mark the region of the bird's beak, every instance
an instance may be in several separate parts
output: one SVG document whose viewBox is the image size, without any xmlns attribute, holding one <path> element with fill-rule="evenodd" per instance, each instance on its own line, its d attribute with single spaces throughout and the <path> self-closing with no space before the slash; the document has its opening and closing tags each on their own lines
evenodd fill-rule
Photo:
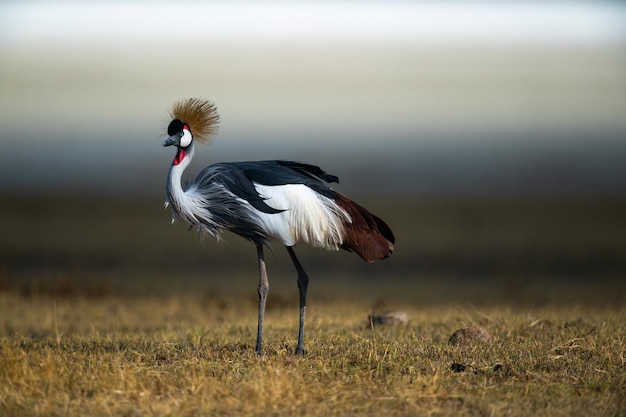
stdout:
<svg viewBox="0 0 626 417">
<path fill-rule="evenodd" d="M 171 136 L 163 142 L 162 146 L 170 146 L 174 145 L 178 146 L 180 140 L 180 136 L 178 135 L 173 135 Z"/>
</svg>

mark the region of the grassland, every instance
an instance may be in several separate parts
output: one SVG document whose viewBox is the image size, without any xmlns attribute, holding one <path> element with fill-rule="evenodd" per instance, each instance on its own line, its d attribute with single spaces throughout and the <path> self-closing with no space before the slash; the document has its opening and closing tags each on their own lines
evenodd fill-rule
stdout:
<svg viewBox="0 0 626 417">
<path fill-rule="evenodd" d="M 253 354 L 256 319 L 256 270 L 253 247 L 229 235 L 225 244 L 199 241 L 181 225 L 172 227 L 157 201 L 66 199 L 19 197 L 3 198 L 0 205 L 0 403 L 0 415 L 64 416 L 137 415 L 200 416 L 279 415 L 491 416 L 626 415 L 626 214 L 625 201 L 492 201 L 368 202 L 375 212 L 386 218 L 397 233 L 398 250 L 390 260 L 367 266 L 352 254 L 299 250 L 311 278 L 307 326 L 307 356 L 294 357 L 298 313 L 295 280 L 286 253 L 277 246 L 267 260 L 271 283 L 263 358 Z M 494 338 L 492 343 L 452 346 L 447 341 L 456 329 L 482 325 Z M 411 319 L 405 327 L 371 326 L 367 318 L 371 311 L 401 308 Z"/>
<path fill-rule="evenodd" d="M 296 307 L 269 307 L 265 355 L 259 359 L 254 353 L 254 303 L 216 304 L 209 300 L 185 297 L 85 300 L 26 299 L 7 295 L 0 297 L 0 314 L 3 318 L 0 342 L 0 414 L 49 416 L 150 415 L 190 416 L 203 415 L 315 416 L 350 415 L 460 415 L 559 416 L 623 415 L 626 411 L 626 309 L 595 310 L 570 308 L 529 310 L 498 308 L 476 310 L 469 307 L 405 308 L 412 321 L 405 327 L 372 327 L 367 323 L 368 305 L 356 303 L 318 303 L 312 306 L 308 324 L 308 355 L 295 357 Z M 481 325 L 495 337 L 494 343 L 461 347 L 448 345 L 448 339 L 454 330 L 469 325 Z"/>
</svg>

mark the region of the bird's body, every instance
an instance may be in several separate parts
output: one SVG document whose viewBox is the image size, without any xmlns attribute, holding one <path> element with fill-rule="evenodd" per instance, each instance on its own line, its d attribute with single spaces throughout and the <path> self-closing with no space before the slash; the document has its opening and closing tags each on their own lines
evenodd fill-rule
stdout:
<svg viewBox="0 0 626 417">
<path fill-rule="evenodd" d="M 338 182 L 338 177 L 327 173 L 317 166 L 296 162 L 279 160 L 250 162 L 218 163 L 204 168 L 190 184 L 182 185 L 182 174 L 189 165 L 195 153 L 192 134 L 196 129 L 192 123 L 182 119 L 204 118 L 212 123 L 217 123 L 217 116 L 211 103 L 197 99 L 191 99 L 176 104 L 168 130 L 169 138 L 163 145 L 176 145 L 178 149 L 168 174 L 166 205 L 172 205 L 173 219 L 181 218 L 205 234 L 221 239 L 221 230 L 228 230 L 256 244 L 259 263 L 259 325 L 256 350 L 260 354 L 264 312 L 268 286 L 262 247 L 274 238 L 286 246 L 298 273 L 301 310 L 297 353 L 303 353 L 304 314 L 308 279 L 292 248 L 298 243 L 329 250 L 343 249 L 354 252 L 369 262 L 388 257 L 393 250 L 394 237 L 389 227 L 380 219 L 346 197 L 330 188 L 329 183 Z M 199 131 L 215 128 L 211 125 L 197 127 Z"/>
<path fill-rule="evenodd" d="M 355 251 L 368 261 L 387 256 L 390 250 L 387 240 L 380 242 L 380 247 L 370 248 L 356 245 L 346 240 L 349 230 L 353 225 L 352 218 L 348 213 L 348 203 L 360 207 L 329 187 L 328 183 L 337 181 L 336 177 L 326 173 L 316 166 L 282 160 L 248 162 L 220 163 L 208 166 L 199 173 L 195 180 L 184 188 L 180 187 L 180 174 L 185 168 L 194 152 L 188 152 L 181 163 L 171 166 L 167 190 L 167 202 L 172 205 L 174 216 L 183 219 L 198 230 L 219 240 L 223 229 L 230 231 L 256 243 L 265 244 L 273 238 L 290 247 L 300 243 L 313 247 L 334 250 L 342 248 Z M 372 216 L 371 220 L 376 224 L 377 217 Z"/>
</svg>

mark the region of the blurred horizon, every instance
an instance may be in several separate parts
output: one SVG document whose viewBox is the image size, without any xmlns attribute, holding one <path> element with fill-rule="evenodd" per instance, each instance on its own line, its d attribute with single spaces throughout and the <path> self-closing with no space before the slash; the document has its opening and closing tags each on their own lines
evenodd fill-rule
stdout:
<svg viewBox="0 0 626 417">
<path fill-rule="evenodd" d="M 531 304 L 555 302 L 586 303 L 602 306 L 623 304 L 626 264 L 626 6 L 623 2 L 595 1 L 416 1 L 290 2 L 9 1 L 0 3 L 0 268 L 0 291 L 30 296 L 93 296 L 185 293 L 216 298 L 247 294 L 255 298 L 256 265 L 253 245 L 231 235 L 223 245 L 186 234 L 187 224 L 169 225 L 170 212 L 163 209 L 166 177 L 175 150 L 161 147 L 172 102 L 197 95 L 215 101 L 221 117 L 220 130 L 211 147 L 200 147 L 186 179 L 211 162 L 292 158 L 318 165 L 342 180 L 334 188 L 356 200 L 389 223 L 398 241 L 392 258 L 370 266 L 351 254 L 297 249 L 320 297 L 370 297 L 416 302 Z M 273 294 L 293 293 L 295 277 L 285 251 L 276 246 L 271 262 Z"/>
<path fill-rule="evenodd" d="M 623 196 L 626 189 L 625 147 L 626 119 L 626 6 L 618 2 L 383 2 L 63 2 L 6 2 L 0 4 L 0 144 L 0 190 L 30 194 L 64 192 L 161 194 L 172 152 L 160 148 L 168 111 L 174 100 L 200 95 L 215 102 L 221 114 L 220 132 L 212 146 L 198 155 L 194 168 L 218 161 L 285 158 L 309 161 L 341 176 L 346 189 L 364 190 L 363 183 L 377 188 L 371 191 L 433 195 L 524 195 Z"/>
</svg>

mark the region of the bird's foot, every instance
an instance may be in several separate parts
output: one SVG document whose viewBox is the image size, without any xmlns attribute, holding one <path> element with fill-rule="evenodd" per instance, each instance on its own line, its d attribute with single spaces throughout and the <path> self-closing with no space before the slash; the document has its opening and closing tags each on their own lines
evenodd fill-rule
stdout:
<svg viewBox="0 0 626 417">
<path fill-rule="evenodd" d="M 305 349 L 304 351 L 304 348 L 300 346 L 298 346 L 294 352 L 296 356 L 303 356 L 307 353 Z"/>
</svg>

